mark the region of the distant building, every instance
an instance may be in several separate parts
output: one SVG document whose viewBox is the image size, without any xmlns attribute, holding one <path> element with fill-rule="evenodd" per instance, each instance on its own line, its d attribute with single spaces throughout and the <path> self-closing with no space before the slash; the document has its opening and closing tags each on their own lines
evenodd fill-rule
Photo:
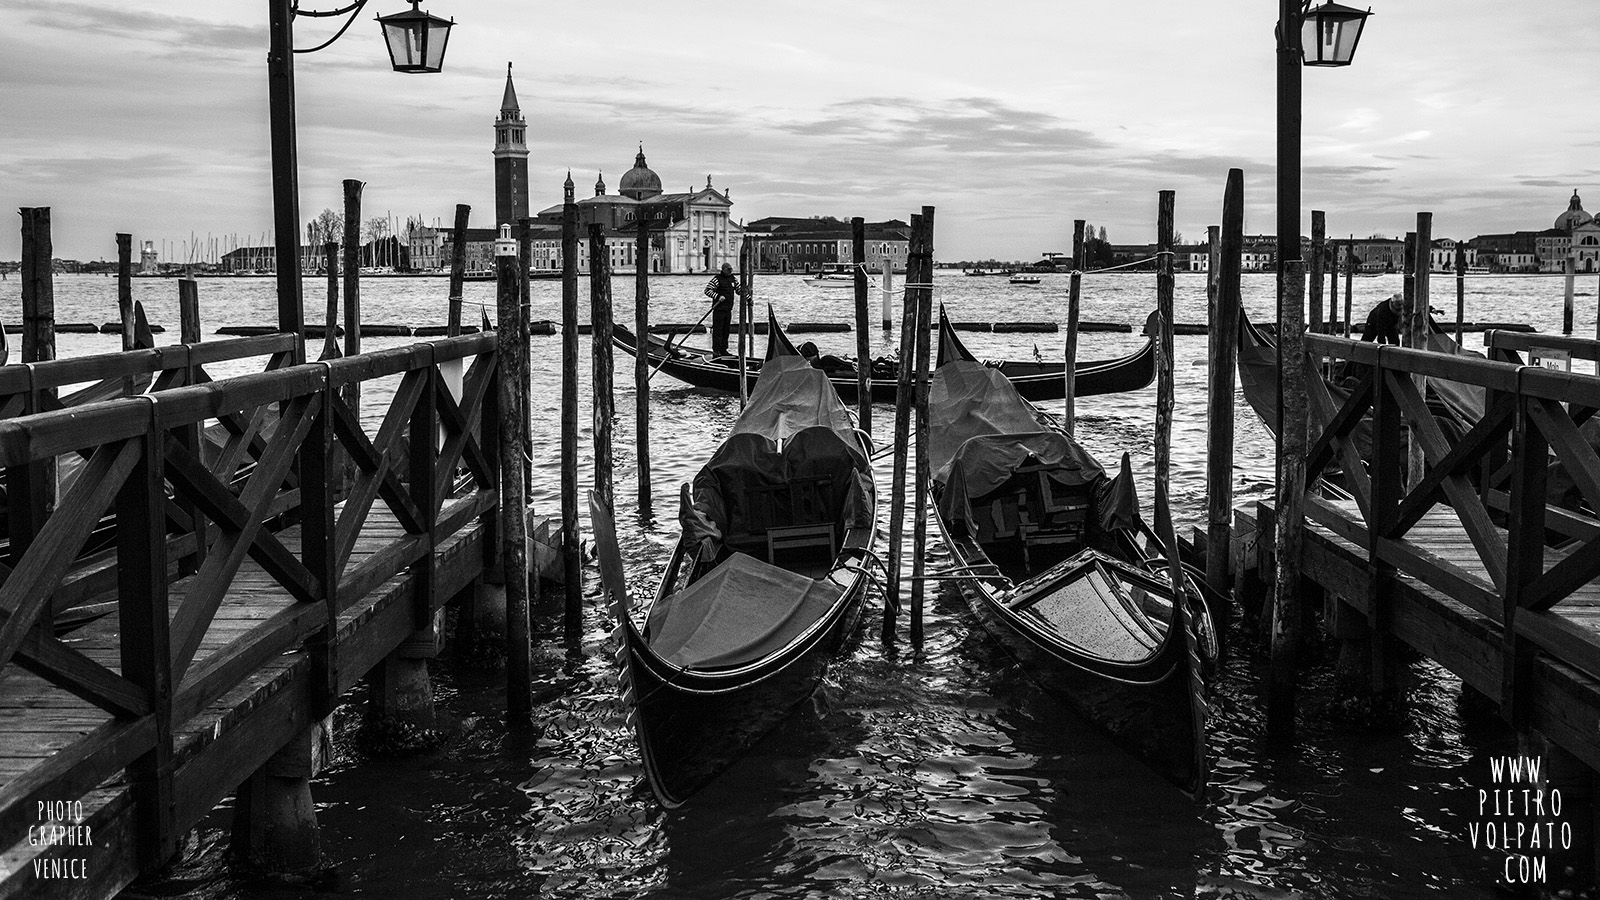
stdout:
<svg viewBox="0 0 1600 900">
<path fill-rule="evenodd" d="M 528 152 L 525 138 L 526 123 L 521 114 L 512 79 L 510 62 L 508 62 L 506 82 L 500 112 L 494 123 L 496 141 L 493 150 L 495 172 L 496 214 L 494 225 L 514 224 L 529 215 Z"/>
<path fill-rule="evenodd" d="M 769 272 L 800 272 L 817 271 L 825 265 L 853 262 L 853 230 L 850 223 L 830 216 L 809 218 L 793 217 L 770 217 L 755 221 L 746 226 L 746 236 L 757 241 L 759 269 Z M 886 264 L 895 272 L 904 272 L 909 245 L 910 225 L 898 219 L 864 224 L 865 263 L 869 273 L 882 273 Z"/>
</svg>

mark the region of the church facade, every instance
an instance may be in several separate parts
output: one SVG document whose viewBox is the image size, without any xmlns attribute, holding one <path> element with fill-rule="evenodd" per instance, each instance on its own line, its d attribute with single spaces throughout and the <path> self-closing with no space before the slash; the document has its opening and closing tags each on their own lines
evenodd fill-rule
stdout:
<svg viewBox="0 0 1600 900">
<path fill-rule="evenodd" d="M 637 249 L 641 222 L 646 230 L 649 255 L 643 262 L 651 273 L 713 273 L 726 262 L 737 268 L 745 231 L 731 216 L 731 191 L 715 189 L 709 175 L 703 188 L 692 187 L 681 193 L 664 193 L 660 177 L 649 167 L 641 144 L 632 167 L 621 176 L 616 194 L 608 193 L 602 172 L 597 178 L 593 194 L 576 201 L 580 226 L 579 271 L 589 270 L 588 226 L 599 223 L 606 238 L 613 272 L 633 272 L 641 262 Z M 553 246 L 538 247 L 533 267 L 560 268 L 559 231 Z M 560 227 L 563 205 L 558 204 L 538 212 L 539 225 Z M 568 198 L 574 193 L 570 173 L 565 186 Z"/>
</svg>

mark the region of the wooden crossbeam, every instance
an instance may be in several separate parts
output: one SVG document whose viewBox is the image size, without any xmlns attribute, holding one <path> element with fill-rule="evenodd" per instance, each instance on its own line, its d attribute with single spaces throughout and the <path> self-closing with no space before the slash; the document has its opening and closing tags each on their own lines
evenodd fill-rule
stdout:
<svg viewBox="0 0 1600 900">
<path fill-rule="evenodd" d="M 1600 510 L 1600 457 L 1583 437 L 1572 420 L 1558 402 L 1540 398 L 1529 398 L 1528 403 L 1528 414 L 1544 434 L 1556 456 L 1576 485 L 1591 508 Z"/>
<path fill-rule="evenodd" d="M 482 412 L 484 399 L 496 368 L 496 357 L 487 355 L 474 362 L 464 381 L 462 399 L 458 405 L 441 379 L 437 380 L 436 401 L 440 419 L 450 433 L 438 455 L 435 479 L 435 496 L 442 498 L 447 496 L 458 463 L 464 456 L 477 484 L 482 488 L 494 485 L 494 476 L 475 434 Z"/>
<path fill-rule="evenodd" d="M 266 517 L 272 498 L 277 492 L 295 459 L 295 452 L 310 430 L 321 395 L 312 394 L 297 397 L 287 403 L 271 442 L 240 496 L 241 502 L 250 512 L 244 527 L 234 530 L 223 526 L 200 571 L 194 577 L 187 596 L 174 617 L 171 628 L 173 679 L 180 679 L 193 659 L 230 583 Z"/>
<path fill-rule="evenodd" d="M 205 468 L 199 459 L 170 434 L 166 439 L 165 453 L 167 476 L 181 496 L 195 503 L 203 514 L 230 531 L 243 531 L 250 521 L 251 511 Z M 321 586 L 318 580 L 272 532 L 260 528 L 249 546 L 249 555 L 300 602 L 311 602 L 321 597 Z"/>
<path fill-rule="evenodd" d="M 58 506 L 58 511 L 47 520 L 0 591 L 0 669 L 12 658 L 48 602 L 55 588 L 77 557 L 89 535 L 114 498 L 138 459 L 140 450 L 135 441 L 125 440 L 101 446 L 96 452 Z"/>
<path fill-rule="evenodd" d="M 1485 454 L 1502 443 L 1512 428 L 1514 417 L 1514 405 L 1509 398 L 1503 396 L 1437 461 L 1430 459 L 1430 469 L 1402 502 L 1397 512 L 1397 528 L 1403 532 L 1419 521 L 1432 505 L 1446 477 L 1462 474 L 1468 469 L 1474 467 Z"/>
<path fill-rule="evenodd" d="M 334 412 L 334 432 L 337 439 L 347 450 L 361 471 L 376 481 L 377 495 L 384 499 L 402 525 L 410 532 L 417 533 L 422 530 L 422 514 L 389 464 L 394 445 L 388 443 L 389 450 L 381 453 L 361 428 L 354 413 L 340 396 L 333 395 L 329 402 Z M 392 434 L 385 441 L 394 442 Z"/>
<path fill-rule="evenodd" d="M 123 717 L 136 717 L 148 714 L 151 710 L 147 692 L 107 667 L 90 659 L 52 636 L 43 634 L 35 627 L 24 639 L 16 654 L 17 663 L 34 674 L 115 715 Z"/>
<path fill-rule="evenodd" d="M 1444 463 L 1451 450 L 1414 381 L 1408 377 L 1391 372 L 1386 375 L 1390 389 L 1409 421 L 1412 438 L 1421 449 L 1426 463 L 1442 474 L 1436 486 L 1449 500 L 1497 590 L 1503 590 L 1505 584 L 1506 548 L 1496 530 L 1488 510 L 1464 473 L 1450 470 Z M 1422 481 L 1403 498 L 1394 520 L 1383 536 L 1396 537 L 1403 535 L 1410 524 L 1403 521 L 1407 502 L 1416 497 L 1415 506 L 1433 505 L 1427 499 L 1426 481 Z M 1418 512 L 1413 522 L 1423 514 Z"/>
<path fill-rule="evenodd" d="M 408 423 L 416 404 L 427 384 L 426 374 L 421 369 L 408 372 L 402 380 L 380 426 L 376 443 L 365 440 L 365 434 L 357 427 L 351 432 L 345 422 L 346 434 L 341 439 L 362 471 L 349 491 L 335 530 L 334 562 L 336 571 L 342 572 L 354 547 L 371 505 L 381 489 L 384 477 L 390 470 L 390 462 Z M 339 435 L 341 426 L 336 416 L 335 431 Z"/>
<path fill-rule="evenodd" d="M 1372 508 L 1370 479 L 1360 452 L 1352 438 L 1324 424 L 1323 436 L 1328 438 L 1331 445 L 1336 446 L 1351 489 L 1364 518 L 1371 521 Z M 1333 400 L 1320 377 L 1312 377 L 1313 373 L 1308 373 L 1305 381 L 1309 400 L 1308 413 L 1324 423 L 1331 423 L 1338 417 L 1333 407 Z M 1360 404 L 1364 415 L 1366 408 L 1371 406 L 1375 383 L 1370 371 L 1362 385 L 1345 406 Z M 1320 437 L 1308 459 L 1319 457 L 1322 441 Z M 1313 470 L 1308 466 L 1307 483 L 1311 482 Z M 1309 367 L 1315 366 L 1308 355 L 1304 363 Z M 1326 464 L 1316 466 L 1318 475 Z"/>
</svg>

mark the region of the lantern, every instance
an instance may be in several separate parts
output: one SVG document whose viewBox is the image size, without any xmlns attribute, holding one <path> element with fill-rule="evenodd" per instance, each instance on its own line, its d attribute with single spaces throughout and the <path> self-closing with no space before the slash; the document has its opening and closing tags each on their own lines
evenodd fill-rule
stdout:
<svg viewBox="0 0 1600 900">
<path fill-rule="evenodd" d="M 1306 10 L 1302 15 L 1302 40 L 1303 62 L 1305 66 L 1331 67 L 1348 66 L 1351 62 L 1366 19 L 1372 13 L 1330 2 L 1325 2 L 1320 6 Z"/>
<path fill-rule="evenodd" d="M 411 0 L 412 10 L 377 18 L 382 27 L 395 71 L 407 73 L 435 73 L 441 71 L 449 33 L 454 21 L 436 17 L 417 8 L 421 0 Z"/>
</svg>

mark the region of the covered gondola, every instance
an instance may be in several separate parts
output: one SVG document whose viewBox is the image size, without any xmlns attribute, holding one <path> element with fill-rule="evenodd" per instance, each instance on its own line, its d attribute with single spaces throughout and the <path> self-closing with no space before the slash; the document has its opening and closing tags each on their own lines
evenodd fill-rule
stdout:
<svg viewBox="0 0 1600 900">
<path fill-rule="evenodd" d="M 1108 734 L 1116 743 L 1192 796 L 1206 785 L 1205 684 L 1220 652 L 1210 608 L 1172 559 L 1171 535 L 1163 539 L 1141 519 L 1127 454 L 1114 478 L 1053 419 L 1030 404 L 999 372 L 969 359 L 941 312 L 939 361 L 929 392 L 931 502 L 962 582 L 964 595 L 983 626 L 1033 680 Z"/>
<path fill-rule="evenodd" d="M 690 347 L 652 335 L 646 339 L 648 364 L 691 386 L 734 393 L 738 393 L 739 373 L 737 357 L 714 358 L 708 349 Z M 1076 367 L 1075 392 L 1079 397 L 1139 390 L 1154 380 L 1155 360 L 1153 340 L 1149 340 L 1133 353 L 1113 359 L 1079 362 Z M 1025 399 L 1033 401 L 1058 400 L 1065 396 L 1064 362 L 1044 362 L 1028 360 L 1007 360 L 993 363 Z M 858 384 L 854 365 L 826 373 L 834 388 L 845 401 L 855 401 Z M 875 372 L 870 384 L 874 402 L 894 402 L 898 379 L 893 372 Z M 621 325 L 613 325 L 613 344 L 633 356 L 638 354 L 638 337 Z M 761 359 L 746 359 L 747 382 L 752 388 L 759 373 Z"/>
<path fill-rule="evenodd" d="M 681 534 L 654 599 L 638 622 L 632 614 L 610 512 L 591 494 L 601 567 L 617 621 L 622 692 L 651 787 L 663 805 L 676 808 L 732 764 L 812 692 L 857 623 L 867 582 L 863 563 L 876 534 L 876 496 L 869 439 L 852 425 L 849 413 L 823 373 L 792 352 L 774 325 L 764 366 L 747 405 L 727 437 L 680 496 Z"/>
</svg>

